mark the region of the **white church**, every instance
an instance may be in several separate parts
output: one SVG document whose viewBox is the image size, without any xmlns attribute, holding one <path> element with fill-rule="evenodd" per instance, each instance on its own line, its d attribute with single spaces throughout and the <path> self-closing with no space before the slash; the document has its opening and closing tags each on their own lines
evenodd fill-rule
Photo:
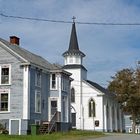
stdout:
<svg viewBox="0 0 140 140">
<path fill-rule="evenodd" d="M 121 111 L 120 106 L 116 100 L 116 96 L 98 84 L 87 79 L 87 70 L 83 65 L 83 59 L 86 55 L 79 49 L 77 36 L 76 31 L 75 22 L 73 22 L 70 40 L 69 47 L 67 51 L 63 53 L 64 60 L 64 64 L 63 69 L 73 74 L 72 75 L 71 77 L 73 80 L 71 84 L 71 114 L 72 128 L 74 128 L 82 130 L 91 130 L 109 132 L 122 132 L 123 130 L 123 115 Z"/>
</svg>

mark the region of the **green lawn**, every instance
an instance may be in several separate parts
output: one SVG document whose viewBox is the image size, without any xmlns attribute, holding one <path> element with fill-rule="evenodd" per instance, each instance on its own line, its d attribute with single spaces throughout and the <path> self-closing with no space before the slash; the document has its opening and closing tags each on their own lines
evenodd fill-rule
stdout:
<svg viewBox="0 0 140 140">
<path fill-rule="evenodd" d="M 94 138 L 95 137 L 99 137 L 104 136 L 104 134 L 100 132 L 84 131 L 79 131 L 75 130 L 77 131 L 73 131 L 62 133 L 54 133 L 46 135 L 40 135 L 34 136 L 30 135 L 26 136 L 16 136 L 4 135 L 0 135 L 0 140 L 85 140 L 86 138 L 90 138 L 90 137 Z"/>
</svg>

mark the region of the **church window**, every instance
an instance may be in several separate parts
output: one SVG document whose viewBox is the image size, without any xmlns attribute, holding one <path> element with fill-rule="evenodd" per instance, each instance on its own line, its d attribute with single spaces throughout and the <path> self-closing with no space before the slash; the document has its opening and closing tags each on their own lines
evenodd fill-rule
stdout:
<svg viewBox="0 0 140 140">
<path fill-rule="evenodd" d="M 119 120 L 119 108 L 117 108 L 117 120 Z"/>
<path fill-rule="evenodd" d="M 95 117 L 95 110 L 96 112 L 95 107 L 95 103 L 93 99 L 92 98 L 89 102 L 88 107 L 89 105 L 89 117 Z"/>
<path fill-rule="evenodd" d="M 78 65 L 79 61 L 79 58 L 76 58 L 76 62 Z"/>
<path fill-rule="evenodd" d="M 71 90 L 71 102 L 74 103 L 75 101 L 75 89 L 73 87 Z"/>
<path fill-rule="evenodd" d="M 73 57 L 71 55 L 69 58 L 69 63 L 73 63 Z"/>
<path fill-rule="evenodd" d="M 107 103 L 106 110 L 107 118 L 109 118 L 109 108 Z"/>
<path fill-rule="evenodd" d="M 81 57 L 77 56 L 75 58 L 75 63 L 78 64 L 80 63 L 80 58 Z"/>
</svg>

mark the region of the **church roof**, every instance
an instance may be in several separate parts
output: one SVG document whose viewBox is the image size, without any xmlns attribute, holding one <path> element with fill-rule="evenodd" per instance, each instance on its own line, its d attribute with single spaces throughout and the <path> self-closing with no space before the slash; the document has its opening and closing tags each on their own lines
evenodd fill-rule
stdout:
<svg viewBox="0 0 140 140">
<path fill-rule="evenodd" d="M 72 27 L 70 41 L 69 45 L 69 49 L 65 52 L 64 51 L 63 56 L 71 54 L 78 54 L 83 56 L 84 58 L 85 54 L 79 50 L 79 47 L 77 37 L 76 31 L 75 22 L 73 22 Z"/>
<path fill-rule="evenodd" d="M 71 65 L 65 65 L 64 64 L 63 69 L 83 69 L 87 71 L 87 69 L 82 65 L 77 64 L 73 64 Z"/>
<path fill-rule="evenodd" d="M 89 80 L 86 80 L 86 82 L 90 84 L 90 85 L 94 87 L 98 90 L 105 94 L 106 95 L 111 96 L 115 96 L 115 94 L 111 93 L 105 88 L 96 83 Z"/>
</svg>

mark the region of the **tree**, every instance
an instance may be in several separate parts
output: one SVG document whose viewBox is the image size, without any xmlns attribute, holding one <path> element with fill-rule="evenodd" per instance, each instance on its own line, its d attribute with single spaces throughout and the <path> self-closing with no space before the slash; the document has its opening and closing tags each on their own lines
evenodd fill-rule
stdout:
<svg viewBox="0 0 140 140">
<path fill-rule="evenodd" d="M 124 69 L 120 71 L 119 71 L 114 75 L 116 76 L 111 77 L 112 79 L 112 81 L 110 81 L 108 87 L 109 91 L 110 91 L 116 94 L 117 99 L 119 103 L 120 103 L 123 110 L 124 111 L 130 114 L 133 122 L 132 129 L 133 134 L 135 131 L 136 123 L 138 119 L 139 121 L 140 111 L 140 68 L 135 69 L 137 70 L 131 69 Z"/>
</svg>

